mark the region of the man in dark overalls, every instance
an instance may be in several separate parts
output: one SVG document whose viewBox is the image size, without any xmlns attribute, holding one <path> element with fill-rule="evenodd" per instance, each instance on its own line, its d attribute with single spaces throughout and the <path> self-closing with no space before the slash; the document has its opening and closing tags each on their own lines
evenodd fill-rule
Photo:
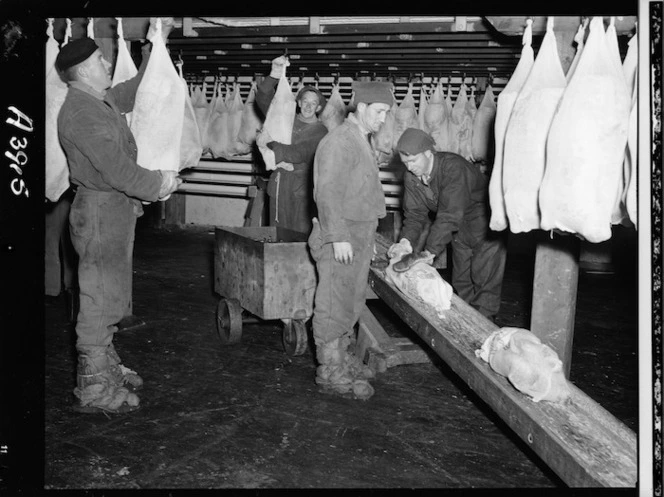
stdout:
<svg viewBox="0 0 664 497">
<path fill-rule="evenodd" d="M 439 255 L 450 243 L 452 250 L 452 285 L 460 297 L 489 319 L 494 320 L 500 306 L 502 283 L 506 257 L 506 247 L 504 234 L 491 231 L 489 227 L 488 179 L 475 164 L 454 153 L 435 151 L 433 138 L 424 131 L 413 128 L 404 131 L 397 143 L 397 149 L 408 172 L 404 175 L 403 222 L 399 244 L 415 246 L 431 212 L 436 214 L 421 254 L 413 254 L 408 260 L 415 261 L 427 255 Z M 394 265 L 395 270 L 408 268 L 409 264 L 405 261 L 401 266 Z"/>
</svg>

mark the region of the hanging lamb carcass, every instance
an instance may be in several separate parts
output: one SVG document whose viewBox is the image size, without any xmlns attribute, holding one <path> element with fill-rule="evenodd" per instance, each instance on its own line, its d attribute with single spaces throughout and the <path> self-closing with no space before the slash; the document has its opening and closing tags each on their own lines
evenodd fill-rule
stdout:
<svg viewBox="0 0 664 497">
<path fill-rule="evenodd" d="M 202 152 L 201 138 L 192 101 L 187 88 L 187 85 L 182 73 L 182 64 L 178 64 L 178 70 L 185 93 L 185 100 L 183 120 L 182 134 L 180 146 L 180 170 L 189 168 L 198 165 Z"/>
<path fill-rule="evenodd" d="M 591 243 L 598 243 L 611 238 L 611 220 L 617 188 L 621 181 L 628 134 L 631 99 L 623 72 L 611 55 L 602 17 L 594 17 L 590 23 L 590 32 L 577 67 L 564 93 L 550 129 L 546 147 L 547 165 L 540 189 L 539 204 L 542 213 L 541 228 L 545 230 L 557 229 L 579 235 Z"/>
<path fill-rule="evenodd" d="M 526 232 L 540 228 L 540 213 L 538 203 L 540 185 L 544 174 L 547 155 L 546 142 L 553 117 L 567 83 L 558 53 L 556 40 L 553 28 L 553 17 L 549 17 L 544 38 L 530 73 L 515 102 L 505 135 L 503 158 L 503 187 L 506 211 L 512 233 Z"/>
<path fill-rule="evenodd" d="M 637 130 L 638 126 L 637 117 L 638 45 L 637 33 L 629 40 L 627 53 L 623 62 L 623 68 L 629 90 L 632 96 L 629 122 L 627 148 L 625 157 L 624 180 L 626 186 L 623 201 L 626 207 L 629 218 L 636 228 L 638 227 L 637 218 L 637 173 L 638 161 Z"/>
<path fill-rule="evenodd" d="M 229 120 L 230 115 L 228 106 L 226 102 L 227 98 L 221 88 L 221 82 L 217 86 L 217 92 L 215 100 L 214 98 L 215 105 L 209 117 L 206 139 L 208 145 L 211 153 L 214 158 L 224 157 L 229 149 L 231 141 L 230 133 Z"/>
<path fill-rule="evenodd" d="M 124 39 L 122 18 L 118 17 L 117 19 L 117 27 L 118 41 L 117 39 L 118 51 L 112 79 L 112 87 L 113 87 L 136 76 L 138 71 L 127 47 L 127 43 Z M 128 124 L 131 125 L 131 117 L 132 113 L 128 111 L 125 115 Z"/>
<path fill-rule="evenodd" d="M 228 106 L 229 117 L 228 118 L 228 126 L 229 142 L 228 155 L 233 156 L 242 155 L 248 153 L 245 144 L 239 140 L 239 135 L 241 128 L 244 111 L 244 105 L 240 93 L 240 86 L 238 82 L 235 82 L 233 86 L 230 102 Z"/>
<path fill-rule="evenodd" d="M 180 146 L 183 126 L 186 89 L 171 60 L 162 37 L 162 18 L 151 19 L 152 34 L 148 38 L 152 43 L 151 54 L 145 72 L 137 90 L 130 128 L 136 140 L 138 150 L 137 163 L 146 169 L 179 171 L 181 162 L 180 155 Z"/>
<path fill-rule="evenodd" d="M 55 61 L 59 52 L 58 44 L 53 35 L 53 19 L 48 19 L 46 50 L 45 49 L 46 68 L 45 105 L 45 197 L 55 203 L 69 187 L 69 172 L 67 159 L 59 141 L 57 123 L 57 118 L 68 91 L 67 85 L 61 78 L 55 66 Z M 71 35 L 71 21 L 67 18 L 67 29 L 63 45 L 67 43 Z"/>
<path fill-rule="evenodd" d="M 344 122 L 347 113 L 347 109 L 340 93 L 340 86 L 338 83 L 333 85 L 333 88 L 329 99 L 320 115 L 320 119 L 327 128 L 329 132 Z"/>
<path fill-rule="evenodd" d="M 244 103 L 244 107 L 241 121 L 240 130 L 238 134 L 238 139 L 242 144 L 243 153 L 249 153 L 256 140 L 257 131 L 262 127 L 262 121 L 256 109 L 255 98 L 257 89 L 257 85 L 255 81 L 253 81 L 250 88 L 248 96 Z"/>
<path fill-rule="evenodd" d="M 488 85 L 481 102 L 475 114 L 473 121 L 473 127 L 471 137 L 471 151 L 473 160 L 479 162 L 486 162 L 490 160 L 495 142 L 493 133 L 497 109 L 492 85 Z"/>
<path fill-rule="evenodd" d="M 272 140 L 287 145 L 291 144 L 293 122 L 294 122 L 296 111 L 296 104 L 295 97 L 284 72 L 279 81 L 274 96 L 268 108 L 262 129 L 268 132 Z M 274 153 L 266 146 L 260 145 L 259 150 L 263 158 L 267 170 L 274 170 L 278 167 L 288 170 L 293 170 L 293 164 L 282 162 L 276 165 Z"/>
<path fill-rule="evenodd" d="M 515 70 L 504 89 L 499 95 L 497 103 L 494 134 L 495 142 L 495 151 L 494 162 L 489 185 L 489 196 L 491 212 L 490 228 L 495 231 L 501 231 L 507 228 L 508 223 L 505 205 L 503 182 L 503 172 L 505 135 L 515 102 L 532 68 L 534 61 L 534 53 L 531 45 L 532 41 L 532 19 L 527 19 L 522 41 L 523 45 L 520 58 Z"/>
<path fill-rule="evenodd" d="M 443 95 L 442 82 L 440 78 L 427 104 L 424 114 L 424 121 L 435 143 L 435 149 L 438 151 L 449 151 L 449 110 Z"/>
<path fill-rule="evenodd" d="M 396 145 L 403 132 L 408 128 L 419 128 L 419 121 L 413 93 L 413 83 L 409 82 L 406 94 L 396 109 L 394 116 L 394 131 L 392 141 L 393 148 L 396 149 Z"/>
</svg>

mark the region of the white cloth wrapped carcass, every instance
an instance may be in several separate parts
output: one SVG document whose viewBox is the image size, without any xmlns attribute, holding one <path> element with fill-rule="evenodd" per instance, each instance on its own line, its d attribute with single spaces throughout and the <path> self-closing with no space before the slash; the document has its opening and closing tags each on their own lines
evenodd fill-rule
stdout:
<svg viewBox="0 0 664 497">
<path fill-rule="evenodd" d="M 393 138 L 392 139 L 392 145 L 393 149 L 396 149 L 396 145 L 404 130 L 408 128 L 419 128 L 419 122 L 413 94 L 413 83 L 409 83 L 406 95 L 404 97 L 396 109 L 394 117 L 395 118 Z"/>
<path fill-rule="evenodd" d="M 69 172 L 67 159 L 59 141 L 57 123 L 57 117 L 66 97 L 68 89 L 67 85 L 61 78 L 55 66 L 55 61 L 59 52 L 59 47 L 53 36 L 53 19 L 48 19 L 46 50 L 45 57 L 46 61 L 45 120 L 45 197 L 55 203 L 69 187 Z M 67 31 L 71 37 L 71 21 L 67 18 Z M 64 45 L 69 40 L 66 34 Z"/>
<path fill-rule="evenodd" d="M 448 111 L 448 141 L 446 151 L 455 153 L 459 153 L 459 127 L 463 117 L 466 99 L 464 98 L 461 102 L 458 98 L 462 95 L 460 90 L 456 100 L 452 101 L 452 89 L 451 84 L 448 84 L 447 95 L 444 103 Z M 457 105 L 457 101 L 459 101 L 459 105 Z"/>
<path fill-rule="evenodd" d="M 562 368 L 562 363 L 555 351 L 545 344 L 529 330 L 511 327 L 504 327 L 492 333 L 484 342 L 481 348 L 475 351 L 476 356 L 487 362 L 496 373 L 506 377 L 517 390 L 530 396 L 535 403 L 543 400 L 553 402 L 562 402 L 569 398 L 572 393 Z"/>
<path fill-rule="evenodd" d="M 226 98 L 221 89 L 221 85 L 219 82 L 214 107 L 209 117 L 206 140 L 213 157 L 217 158 L 225 156 L 229 149 L 231 143 L 229 121 L 230 114 L 229 109 L 226 103 Z"/>
<path fill-rule="evenodd" d="M 628 131 L 630 107 L 630 97 L 624 75 L 610 55 L 602 18 L 594 17 L 590 23 L 590 32 L 577 67 L 562 98 L 550 129 L 546 147 L 547 166 L 540 189 L 539 204 L 542 216 L 541 228 L 545 230 L 559 229 L 571 233 L 576 233 L 592 243 L 598 243 L 611 238 L 611 219 L 617 188 L 622 179 L 622 172 Z"/>
<path fill-rule="evenodd" d="M 396 125 L 395 121 L 395 117 L 397 109 L 396 101 L 387 113 L 385 121 L 381 128 L 372 136 L 374 149 L 378 152 L 378 163 L 382 165 L 390 162 L 390 160 L 394 157 L 393 140 Z"/>
<path fill-rule="evenodd" d="M 178 64 L 178 70 L 185 93 L 185 99 L 183 120 L 182 135 L 180 145 L 180 170 L 189 168 L 198 165 L 202 152 L 201 138 L 192 101 L 187 88 L 187 85 L 182 73 L 182 64 Z"/>
<path fill-rule="evenodd" d="M 527 19 L 522 41 L 523 46 L 519 61 L 510 79 L 503 90 L 498 96 L 496 112 L 494 133 L 495 143 L 495 153 L 493 167 L 489 184 L 489 198 L 491 210 L 490 228 L 495 231 L 501 231 L 507 228 L 507 217 L 505 207 L 503 184 L 503 155 L 505 135 L 514 104 L 529 74 L 534 62 L 534 53 L 531 45 L 532 39 L 532 19 Z"/>
<path fill-rule="evenodd" d="M 123 32 L 122 18 L 118 17 L 117 19 L 118 49 L 112 81 L 112 87 L 113 87 L 136 76 L 138 71 L 127 47 L 127 43 L 124 39 Z M 132 112 L 129 112 L 125 114 L 128 123 L 130 126 Z"/>
<path fill-rule="evenodd" d="M 567 84 L 558 53 L 556 40 L 553 28 L 553 17 L 549 17 L 545 36 L 530 73 L 515 102 L 505 135 L 503 158 L 503 188 L 506 210 L 510 228 L 513 233 L 527 232 L 540 228 L 540 213 L 538 203 L 539 191 L 546 165 L 546 141 L 555 111 Z"/>
<path fill-rule="evenodd" d="M 248 153 L 251 149 L 238 139 L 242 123 L 242 117 L 244 113 L 244 105 L 240 93 L 240 85 L 236 82 L 233 86 L 230 102 L 228 105 L 228 111 L 229 115 L 228 120 L 229 146 L 227 151 L 229 155 L 242 155 Z"/>
<path fill-rule="evenodd" d="M 444 280 L 435 268 L 430 265 L 435 257 L 432 253 L 429 259 L 418 262 L 409 269 L 403 272 L 395 272 L 392 266 L 407 254 L 412 252 L 412 247 L 409 243 L 402 245 L 398 243 L 390 254 L 389 264 L 385 271 L 387 280 L 393 284 L 405 295 L 432 308 L 438 317 L 443 317 L 446 310 L 450 310 L 453 291 L 452 286 Z"/>
<path fill-rule="evenodd" d="M 449 108 L 443 95 L 442 82 L 439 80 L 427 105 L 424 115 L 424 120 L 431 136 L 434 140 L 435 144 L 436 151 L 449 151 L 449 124 L 451 108 Z"/>
<path fill-rule="evenodd" d="M 262 129 L 267 130 L 273 141 L 285 144 L 291 144 L 292 131 L 296 110 L 296 101 L 284 72 L 284 74 L 279 81 L 273 98 L 267 111 L 264 124 Z M 264 160 L 267 170 L 274 170 L 278 167 L 275 161 L 274 154 L 267 146 L 259 146 L 259 150 Z M 282 162 L 278 166 L 288 170 L 293 170 L 293 165 L 288 163 Z"/>
<path fill-rule="evenodd" d="M 638 158 L 637 135 L 638 122 L 637 119 L 637 93 L 638 73 L 637 69 L 638 61 L 638 46 L 637 35 L 635 34 L 628 43 L 628 50 L 623 64 L 623 68 L 625 72 L 626 81 L 631 92 L 632 97 L 628 131 L 627 149 L 625 159 L 624 178 L 626 186 L 623 200 L 626 207 L 629 218 L 636 228 L 638 228 L 637 219 L 637 176 Z"/>
<path fill-rule="evenodd" d="M 462 82 L 452 113 L 453 119 L 459 119 L 456 122 L 456 136 L 458 144 L 458 148 L 457 153 L 468 160 L 471 160 L 472 154 L 472 131 L 473 119 L 476 112 L 476 108 L 474 104 L 474 91 L 472 97 L 469 97 L 467 93 L 467 86 Z"/>
<path fill-rule="evenodd" d="M 347 112 L 346 106 L 340 94 L 340 84 L 334 84 L 330 97 L 320 115 L 320 119 L 330 132 L 332 130 L 344 122 Z"/>
<path fill-rule="evenodd" d="M 256 140 L 257 131 L 262 127 L 262 121 L 256 110 L 255 101 L 255 97 L 257 89 L 257 85 L 254 80 L 251 85 L 247 98 L 244 104 L 240 129 L 238 136 L 239 141 L 244 145 L 243 150 L 247 151 L 243 153 L 249 153 L 253 144 Z"/>
<path fill-rule="evenodd" d="M 486 89 L 482 100 L 473 120 L 473 128 L 471 138 L 471 145 L 472 159 L 475 161 L 488 161 L 494 144 L 494 135 L 493 133 L 497 106 L 496 108 L 495 97 L 492 86 L 490 84 Z"/>
<path fill-rule="evenodd" d="M 579 27 L 575 36 L 574 35 L 574 40 L 577 44 L 576 51 L 575 55 L 566 75 L 566 80 L 569 82 L 575 70 L 583 50 L 585 34 L 585 31 L 588 24 L 588 19 L 585 19 L 583 23 Z"/>
<path fill-rule="evenodd" d="M 157 18 L 154 22 L 154 31 L 150 39 L 152 43 L 151 54 L 141 82 L 137 90 L 131 123 L 131 129 L 136 140 L 138 151 L 137 163 L 143 167 L 152 170 L 166 170 L 179 171 L 181 163 L 180 148 L 184 118 L 183 110 L 185 106 L 186 86 L 177 72 L 168 53 L 162 36 L 161 19 Z"/>
<path fill-rule="evenodd" d="M 209 147 L 206 141 L 207 135 L 207 129 L 209 121 L 209 116 L 212 111 L 214 106 L 213 103 L 207 100 L 207 83 L 204 79 L 202 87 L 195 87 L 192 96 L 192 102 L 201 139 L 202 153 L 209 153 Z"/>
</svg>

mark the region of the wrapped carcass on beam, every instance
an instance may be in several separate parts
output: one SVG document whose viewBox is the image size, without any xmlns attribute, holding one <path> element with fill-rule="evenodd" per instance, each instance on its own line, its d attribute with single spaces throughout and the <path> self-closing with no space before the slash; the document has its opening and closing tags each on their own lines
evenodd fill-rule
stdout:
<svg viewBox="0 0 664 497">
<path fill-rule="evenodd" d="M 473 120 L 473 127 L 471 137 L 471 147 L 472 159 L 475 161 L 488 161 L 494 144 L 494 132 L 493 134 L 497 106 L 496 108 L 495 97 L 491 84 L 486 89 L 484 95 Z"/>
<path fill-rule="evenodd" d="M 332 130 L 344 122 L 347 112 L 346 106 L 340 94 L 340 84 L 334 84 L 330 97 L 320 115 L 320 119 L 330 132 Z"/>
<path fill-rule="evenodd" d="M 264 123 L 262 129 L 267 130 L 272 140 L 283 144 L 290 145 L 292 136 L 292 130 L 296 112 L 296 100 L 284 72 L 279 81 L 274 96 L 267 111 Z M 277 166 L 274 154 L 267 146 L 258 146 L 266 166 L 266 170 L 275 170 L 278 166 L 291 171 L 293 168 L 293 164 L 282 162 Z"/>
<path fill-rule="evenodd" d="M 548 17 L 546 33 L 529 75 L 520 92 L 514 105 L 505 136 L 503 159 L 503 187 L 507 216 L 509 220 L 510 230 L 514 233 L 526 232 L 540 228 L 540 217 L 538 198 L 546 163 L 546 142 L 553 117 L 567 83 L 558 53 L 556 40 L 553 28 L 553 17 Z"/>
<path fill-rule="evenodd" d="M 461 93 L 461 86 L 456 101 L 452 102 L 452 91 L 451 84 L 448 84 L 447 95 L 445 99 L 445 105 L 448 110 L 448 140 L 446 152 L 459 153 L 459 127 L 463 118 L 465 103 L 466 99 L 464 90 L 464 98 L 460 101 Z M 458 101 L 460 105 L 456 105 Z"/>
<path fill-rule="evenodd" d="M 630 219 L 636 228 L 637 226 L 637 173 L 638 161 L 637 138 L 637 116 L 638 48 L 637 33 L 629 40 L 627 53 L 623 64 L 623 68 L 627 84 L 632 96 L 628 132 L 627 148 L 625 158 L 624 178 L 626 186 L 623 200 Z"/>
<path fill-rule="evenodd" d="M 229 149 L 231 141 L 230 133 L 229 120 L 230 115 L 228 107 L 226 103 L 226 98 L 221 89 L 221 84 L 219 82 L 214 107 L 209 117 L 206 140 L 213 157 L 217 158 L 225 156 Z"/>
<path fill-rule="evenodd" d="M 136 76 L 138 71 L 131 56 L 123 35 L 123 31 L 122 18 L 118 17 L 117 19 L 118 49 L 115 66 L 113 74 L 112 83 L 113 87 Z M 125 116 L 129 125 L 131 124 L 131 118 L 132 112 L 127 112 Z"/>
<path fill-rule="evenodd" d="M 152 45 L 151 54 L 141 82 L 137 90 L 131 123 L 131 129 L 136 139 L 138 151 L 137 163 L 143 167 L 152 170 L 166 170 L 179 171 L 181 163 L 180 158 L 180 147 L 184 117 L 186 89 L 169 56 L 162 35 L 162 19 L 151 20 L 152 33 L 148 35 Z"/>
<path fill-rule="evenodd" d="M 229 142 L 228 155 L 243 155 L 250 152 L 250 146 L 248 146 L 239 140 L 239 135 L 242 123 L 242 119 L 244 112 L 244 105 L 240 93 L 240 86 L 236 81 L 233 86 L 233 90 L 228 108 L 229 115 L 228 119 L 229 133 Z"/>
<path fill-rule="evenodd" d="M 491 212 L 490 228 L 495 231 L 501 231 L 507 228 L 507 217 L 506 213 L 503 186 L 503 152 L 505 135 L 514 104 L 529 74 L 534 62 L 534 53 L 531 45 L 532 39 L 532 19 L 527 19 L 522 41 L 523 46 L 520 58 L 515 70 L 507 84 L 499 96 L 497 102 L 494 133 L 495 143 L 495 156 L 489 186 L 489 196 Z"/>
<path fill-rule="evenodd" d="M 547 142 L 547 166 L 540 190 L 539 203 L 542 215 L 541 224 L 542 229 L 549 230 L 557 229 L 578 234 L 592 243 L 598 243 L 611 238 L 611 218 L 617 186 L 621 180 L 628 130 L 631 101 L 624 75 L 611 57 L 602 17 L 594 17 L 590 23 L 590 32 L 577 67 L 564 94 L 552 123 Z"/>
<path fill-rule="evenodd" d="M 55 61 L 59 52 L 58 44 L 53 35 L 53 19 L 48 19 L 46 50 L 45 54 L 46 64 L 46 77 L 45 100 L 46 104 L 45 115 L 45 195 L 48 200 L 56 202 L 69 187 L 69 172 L 67 159 L 58 139 L 57 118 L 61 107 L 66 97 L 68 89 L 67 85 L 61 78 L 55 66 Z M 67 43 L 71 34 L 71 21 L 67 18 L 67 30 L 63 45 Z"/>
<path fill-rule="evenodd" d="M 183 120 L 182 134 L 180 146 L 180 170 L 196 166 L 198 164 L 202 154 L 201 138 L 192 101 L 187 88 L 187 85 L 182 73 L 182 63 L 178 64 L 178 70 L 185 93 L 185 100 Z"/>
<path fill-rule="evenodd" d="M 408 85 L 407 92 L 401 102 L 396 109 L 395 114 L 395 121 L 394 132 L 392 140 L 392 145 L 395 150 L 396 145 L 404 130 L 408 128 L 419 128 L 419 122 L 413 94 L 413 84 L 411 81 Z"/>
<path fill-rule="evenodd" d="M 256 140 L 257 131 L 262 127 L 262 121 L 256 110 L 255 101 L 256 90 L 257 86 L 255 80 L 251 85 L 247 98 L 245 102 L 242 116 L 240 130 L 238 136 L 239 141 L 243 144 L 243 150 L 245 150 L 249 153 L 253 144 Z"/>
</svg>

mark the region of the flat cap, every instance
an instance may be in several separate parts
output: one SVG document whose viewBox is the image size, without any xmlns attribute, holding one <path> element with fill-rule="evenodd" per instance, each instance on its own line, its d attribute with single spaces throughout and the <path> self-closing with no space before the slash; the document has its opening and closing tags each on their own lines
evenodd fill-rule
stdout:
<svg viewBox="0 0 664 497">
<path fill-rule="evenodd" d="M 413 128 L 407 128 L 401 135 L 397 143 L 396 148 L 399 153 L 403 153 L 409 155 L 416 155 L 427 150 L 435 150 L 435 141 L 429 134 L 419 129 Z"/>
<path fill-rule="evenodd" d="M 93 39 L 86 37 L 70 41 L 61 48 L 57 56 L 55 63 L 56 67 L 59 71 L 63 71 L 71 67 L 84 61 L 88 58 L 99 48 Z"/>
<path fill-rule="evenodd" d="M 371 81 L 369 82 L 353 82 L 352 86 L 354 93 L 353 100 L 355 104 L 362 102 L 367 104 L 376 103 L 383 103 L 392 106 L 394 102 L 393 87 L 393 83 L 383 82 Z"/>
</svg>

